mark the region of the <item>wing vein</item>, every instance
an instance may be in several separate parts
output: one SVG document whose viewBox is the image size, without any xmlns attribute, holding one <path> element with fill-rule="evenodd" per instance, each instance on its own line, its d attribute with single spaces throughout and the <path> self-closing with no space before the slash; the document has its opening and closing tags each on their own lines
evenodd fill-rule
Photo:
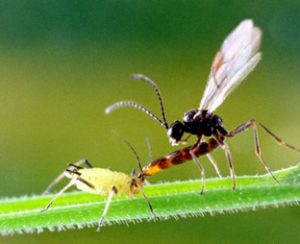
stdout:
<svg viewBox="0 0 300 244">
<path fill-rule="evenodd" d="M 261 30 L 254 25 L 252 20 L 244 20 L 227 36 L 222 45 L 213 62 L 206 87 L 202 98 L 200 102 L 199 110 L 207 110 L 211 113 L 222 104 L 226 98 L 249 74 L 255 67 L 261 58 L 261 53 L 257 50 L 259 50 L 262 34 Z"/>
</svg>

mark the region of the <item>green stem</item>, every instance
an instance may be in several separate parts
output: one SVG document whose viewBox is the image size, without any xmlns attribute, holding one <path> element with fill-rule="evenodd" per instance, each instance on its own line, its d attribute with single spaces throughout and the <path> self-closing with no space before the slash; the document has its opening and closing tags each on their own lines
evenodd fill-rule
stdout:
<svg viewBox="0 0 300 244">
<path fill-rule="evenodd" d="M 205 183 L 205 195 L 200 197 L 201 181 L 195 180 L 172 182 L 168 182 L 146 186 L 144 190 L 150 201 L 158 218 L 163 219 L 175 217 L 186 217 L 202 215 L 207 213 L 211 214 L 249 210 L 254 210 L 258 208 L 296 204 L 300 199 L 300 163 L 299 165 L 278 171 L 273 173 L 281 183 L 277 184 L 269 175 L 237 177 L 237 190 L 232 191 L 231 186 L 232 183 L 230 178 L 217 179 L 218 178 L 207 179 Z M 53 195 L 37 196 L 32 196 L 0 200 L 0 234 L 4 235 L 18 233 L 28 233 L 39 232 L 44 229 L 55 230 L 69 229 L 77 227 L 95 226 L 101 215 L 106 199 L 106 197 L 80 192 L 64 193 L 51 207 L 47 212 L 40 212 L 50 200 Z M 129 222 L 139 222 L 146 219 L 149 220 L 153 219 L 146 203 L 141 195 L 129 199 L 122 195 L 113 199 L 111 204 L 104 224 L 109 224 Z"/>
</svg>

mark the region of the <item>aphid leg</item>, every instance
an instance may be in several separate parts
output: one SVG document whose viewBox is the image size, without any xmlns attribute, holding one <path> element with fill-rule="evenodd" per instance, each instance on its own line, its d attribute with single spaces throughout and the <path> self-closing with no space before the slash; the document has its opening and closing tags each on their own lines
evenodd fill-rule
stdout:
<svg viewBox="0 0 300 244">
<path fill-rule="evenodd" d="M 47 210 L 60 195 L 72 186 L 74 185 L 77 179 L 75 178 L 73 178 L 70 182 L 57 193 L 51 200 L 47 205 L 41 212 L 43 212 Z"/>
<path fill-rule="evenodd" d="M 141 187 L 139 187 L 140 192 L 141 191 L 144 198 L 149 208 L 151 213 L 153 214 L 154 218 L 156 218 L 156 216 L 154 212 L 153 208 L 148 198 Z M 137 182 L 136 184 L 136 180 L 137 179 L 133 178 L 130 183 L 130 188 L 132 189 L 134 187 L 138 187 Z"/>
<path fill-rule="evenodd" d="M 44 191 L 42 194 L 43 195 L 47 194 L 52 190 L 54 186 L 58 184 L 65 176 L 64 177 L 64 172 L 63 172 L 55 178 L 48 186 Z"/>
<path fill-rule="evenodd" d="M 258 134 L 257 125 L 261 126 L 261 128 L 265 130 L 278 144 L 285 146 L 293 150 L 298 151 L 300 152 L 300 149 L 298 149 L 291 145 L 286 143 L 279 138 L 261 123 L 254 120 L 249 120 L 230 132 L 229 132 L 227 136 L 229 137 L 233 137 L 239 133 L 244 131 L 250 127 L 251 126 L 253 130 L 255 147 L 255 152 L 261 163 L 262 163 L 266 170 L 272 177 L 277 183 L 279 183 L 278 179 L 274 176 L 271 169 L 269 165 L 265 160 L 262 155 L 261 148 L 259 143 L 259 139 Z"/>
<path fill-rule="evenodd" d="M 205 176 L 205 172 L 204 168 L 197 157 L 195 155 L 191 150 L 190 153 L 193 159 L 199 170 L 201 174 L 202 184 L 200 195 L 203 195 L 204 193 Z"/>
<path fill-rule="evenodd" d="M 42 195 L 47 194 L 64 178 L 64 172 L 63 172 L 57 176 L 48 186 L 42 194 Z M 93 167 L 90 162 L 86 159 L 84 159 L 79 161 L 74 164 L 69 163 L 69 166 L 80 167 L 80 165 L 85 164 L 89 168 L 93 168 Z"/>
<path fill-rule="evenodd" d="M 96 190 L 95 186 L 88 181 L 87 181 L 79 176 L 77 176 L 77 179 L 75 180 L 77 180 L 89 187 L 94 190 Z"/>
<path fill-rule="evenodd" d="M 92 189 L 96 190 L 95 189 L 94 185 L 93 185 L 87 181 L 80 177 L 80 173 L 76 172 L 72 172 L 74 173 L 74 176 L 68 184 L 64 187 L 56 194 L 55 195 L 47 205 L 41 212 L 43 212 L 47 210 L 59 196 L 67 190 L 77 182 L 75 181 L 79 181 L 81 182 Z M 67 171 L 71 172 L 72 171 L 67 169 Z"/>
<path fill-rule="evenodd" d="M 156 221 L 157 217 L 151 204 L 148 198 L 142 188 L 141 191 L 141 192 L 149 208 L 151 213 Z"/>
<path fill-rule="evenodd" d="M 216 172 L 220 179 L 221 177 L 222 179 L 222 176 L 218 167 L 217 163 L 213 157 L 212 157 L 210 153 L 207 153 L 206 155 L 209 160 L 213 166 Z"/>
<path fill-rule="evenodd" d="M 98 226 L 97 231 L 99 231 L 103 223 L 105 217 L 108 211 L 109 206 L 111 202 L 113 195 L 116 195 L 118 192 L 116 187 L 114 185 L 111 190 L 105 205 L 105 207 L 98 223 Z"/>
</svg>

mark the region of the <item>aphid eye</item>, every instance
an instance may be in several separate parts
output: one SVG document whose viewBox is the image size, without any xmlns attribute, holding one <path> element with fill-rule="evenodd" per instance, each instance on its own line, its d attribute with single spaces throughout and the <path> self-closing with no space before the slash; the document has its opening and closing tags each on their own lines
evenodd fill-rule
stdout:
<svg viewBox="0 0 300 244">
<path fill-rule="evenodd" d="M 130 183 L 130 189 L 137 188 L 138 187 L 136 179 L 132 179 Z"/>
<path fill-rule="evenodd" d="M 175 142 L 176 142 L 180 141 L 184 133 L 184 128 L 185 128 L 183 124 L 179 121 L 176 121 L 171 124 L 169 129 L 168 129 L 167 133 L 169 137 L 175 140 Z"/>
</svg>

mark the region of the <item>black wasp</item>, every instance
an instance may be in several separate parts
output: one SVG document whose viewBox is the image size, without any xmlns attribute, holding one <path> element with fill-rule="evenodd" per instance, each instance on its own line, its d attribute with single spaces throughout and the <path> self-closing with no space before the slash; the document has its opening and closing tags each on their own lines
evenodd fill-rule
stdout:
<svg viewBox="0 0 300 244">
<path fill-rule="evenodd" d="M 262 31 L 254 25 L 252 20 L 248 19 L 241 22 L 227 37 L 224 41 L 219 51 L 216 55 L 213 62 L 206 87 L 198 108 L 191 110 L 184 114 L 182 121 L 177 120 L 168 125 L 165 114 L 162 96 L 158 87 L 151 79 L 141 74 L 134 74 L 132 78 L 145 81 L 152 86 L 158 98 L 161 110 L 162 119 L 159 118 L 148 109 L 142 105 L 133 101 L 121 101 L 113 104 L 104 110 L 107 114 L 118 108 L 126 106 L 131 106 L 143 111 L 163 126 L 167 130 L 167 134 L 172 145 L 177 145 L 186 141 L 182 140 L 184 133 L 191 135 L 196 135 L 198 139 L 192 148 L 199 151 L 199 146 L 205 141 L 205 137 L 212 137 L 225 152 L 228 164 L 233 181 L 233 188 L 235 188 L 235 175 L 229 148 L 225 141 L 226 138 L 234 136 L 250 127 L 253 129 L 256 153 L 261 162 L 274 179 L 277 181 L 272 172 L 269 166 L 262 156 L 258 138 L 258 134 L 257 127 L 259 126 L 264 130 L 278 143 L 296 151 L 300 150 L 291 145 L 286 143 L 279 138 L 265 126 L 261 123 L 253 119 L 246 122 L 231 131 L 227 131 L 223 125 L 222 119 L 217 115 L 213 113 L 224 101 L 229 94 L 244 80 L 255 67 L 262 57 L 259 51 L 262 35 Z M 208 158 L 215 163 L 209 153 L 210 150 L 204 150 L 207 154 Z"/>
</svg>

